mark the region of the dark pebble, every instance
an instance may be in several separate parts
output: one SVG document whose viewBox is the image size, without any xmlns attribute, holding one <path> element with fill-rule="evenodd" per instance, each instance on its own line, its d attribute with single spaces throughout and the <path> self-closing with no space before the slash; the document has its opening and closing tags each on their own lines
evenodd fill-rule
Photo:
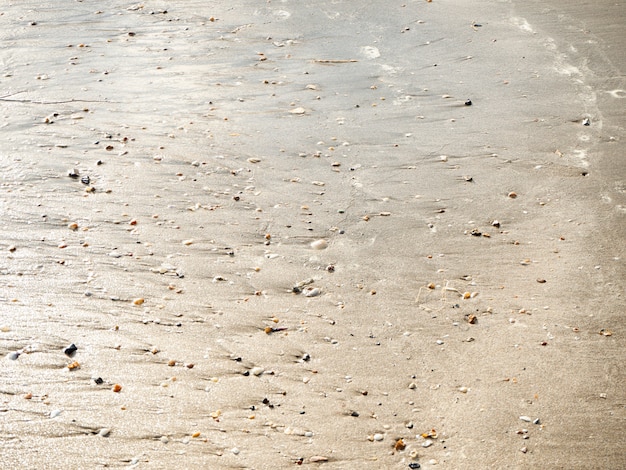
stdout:
<svg viewBox="0 0 626 470">
<path fill-rule="evenodd" d="M 421 465 L 419 463 L 413 462 L 414 463 L 409 463 L 409 468 L 412 469 L 417 469 L 421 468 Z"/>
<path fill-rule="evenodd" d="M 104 382 L 102 378 L 100 377 L 93 379 L 96 384 L 99 385 L 103 384 Z"/>
<path fill-rule="evenodd" d="M 69 357 L 73 357 L 78 349 L 75 344 L 71 344 L 71 345 L 64 349 L 64 354 L 68 356 Z"/>
<path fill-rule="evenodd" d="M 81 178 L 81 182 L 86 185 L 89 185 L 90 183 L 90 178 L 89 176 L 85 176 Z"/>
<path fill-rule="evenodd" d="M 470 106 L 472 105 L 472 101 L 469 99 L 465 101 L 465 106 Z"/>
</svg>

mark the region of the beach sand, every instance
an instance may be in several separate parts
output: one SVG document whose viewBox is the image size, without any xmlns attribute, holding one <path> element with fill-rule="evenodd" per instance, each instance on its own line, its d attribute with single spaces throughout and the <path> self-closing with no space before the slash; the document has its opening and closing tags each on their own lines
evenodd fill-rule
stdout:
<svg viewBox="0 0 626 470">
<path fill-rule="evenodd" d="M 475 469 L 480 468 L 626 468 L 625 269 L 626 210 L 624 4 L 616 1 L 372 1 L 162 2 L 82 1 L 64 2 L 0 1 L 0 209 L 0 432 L 2 469 L 191 468 Z"/>
</svg>

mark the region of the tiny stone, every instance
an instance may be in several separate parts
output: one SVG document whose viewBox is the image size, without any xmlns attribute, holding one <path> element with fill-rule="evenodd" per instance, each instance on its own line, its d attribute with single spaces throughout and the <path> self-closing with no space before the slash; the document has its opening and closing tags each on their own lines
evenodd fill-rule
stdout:
<svg viewBox="0 0 626 470">
<path fill-rule="evenodd" d="M 526 416 L 520 416 L 520 418 L 519 419 L 526 422 L 530 422 L 532 421 L 530 417 Z"/>
<path fill-rule="evenodd" d="M 379 433 L 375 433 L 377 434 L 374 434 L 373 439 L 376 441 L 382 441 L 384 439 L 384 435 Z"/>
<path fill-rule="evenodd" d="M 319 240 L 314 241 L 311 243 L 311 247 L 314 249 L 321 250 L 325 249 L 328 247 L 328 243 L 327 241 L 323 239 L 319 239 Z"/>
<path fill-rule="evenodd" d="M 69 357 L 73 357 L 75 354 L 77 350 L 77 347 L 72 343 L 71 345 L 64 349 L 64 354 L 68 356 Z"/>
<path fill-rule="evenodd" d="M 238 455 L 240 452 L 240 450 L 239 449 L 235 447 L 236 448 L 231 449 L 231 451 L 234 455 Z"/>
<path fill-rule="evenodd" d="M 110 434 L 111 430 L 108 428 L 104 428 L 100 430 L 98 434 L 101 437 L 108 437 Z"/>
<path fill-rule="evenodd" d="M 21 353 L 17 351 L 13 352 L 11 352 L 7 354 L 7 358 L 10 360 L 17 360 L 19 357 Z"/>
<path fill-rule="evenodd" d="M 421 446 L 426 448 L 432 446 L 434 442 L 430 439 L 426 439 L 422 444 L 423 445 Z"/>
</svg>

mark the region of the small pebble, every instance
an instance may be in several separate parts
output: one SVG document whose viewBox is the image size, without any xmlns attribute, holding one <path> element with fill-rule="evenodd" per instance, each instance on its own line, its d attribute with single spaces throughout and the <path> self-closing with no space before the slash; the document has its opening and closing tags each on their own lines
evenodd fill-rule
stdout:
<svg viewBox="0 0 626 470">
<path fill-rule="evenodd" d="M 56 409 L 50 412 L 50 418 L 55 418 L 59 416 L 62 412 L 62 410 Z"/>
<path fill-rule="evenodd" d="M 320 295 L 321 294 L 321 290 L 318 288 L 309 288 L 311 289 L 306 289 L 303 291 L 303 295 L 306 297 L 315 297 Z"/>
<path fill-rule="evenodd" d="M 526 422 L 530 422 L 533 420 L 530 417 L 526 416 L 520 416 L 520 418 L 519 419 Z"/>
<path fill-rule="evenodd" d="M 327 241 L 323 239 L 318 239 L 320 240 L 313 241 L 310 246 L 314 249 L 321 250 L 325 249 L 328 247 L 328 243 Z"/>
<path fill-rule="evenodd" d="M 376 441 L 382 441 L 384 439 L 384 435 L 380 433 L 376 433 L 375 435 L 374 433 L 373 439 Z"/>
<path fill-rule="evenodd" d="M 266 371 L 261 367 L 255 367 L 250 370 L 250 373 L 255 376 L 260 376 Z"/>
<path fill-rule="evenodd" d="M 107 437 L 110 435 L 111 431 L 111 429 L 107 428 L 102 428 L 98 433 L 99 436 L 102 437 Z"/>
<path fill-rule="evenodd" d="M 116 393 L 118 393 L 122 390 L 122 386 L 119 384 L 114 384 L 113 388 L 112 386 L 112 391 Z"/>
<path fill-rule="evenodd" d="M 6 357 L 10 360 L 17 360 L 21 354 L 21 352 L 17 351 L 12 352 L 8 353 Z"/>
<path fill-rule="evenodd" d="M 239 449 L 235 447 L 236 448 L 232 448 L 231 451 L 234 455 L 238 455 L 240 452 L 240 450 Z"/>
<path fill-rule="evenodd" d="M 434 443 L 434 441 L 430 439 L 426 439 L 422 444 L 423 445 L 421 446 L 426 448 L 432 446 Z"/>
<path fill-rule="evenodd" d="M 64 349 L 64 354 L 68 356 L 69 357 L 73 357 L 78 349 L 75 344 L 72 343 L 71 345 Z"/>
</svg>

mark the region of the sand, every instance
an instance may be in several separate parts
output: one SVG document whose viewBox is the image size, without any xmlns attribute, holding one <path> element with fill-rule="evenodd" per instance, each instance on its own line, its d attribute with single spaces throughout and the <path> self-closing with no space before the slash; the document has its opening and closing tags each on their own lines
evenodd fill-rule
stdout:
<svg viewBox="0 0 626 470">
<path fill-rule="evenodd" d="M 0 408 L 1 468 L 292 468 L 375 469 L 390 468 L 625 468 L 626 423 L 624 298 L 626 214 L 624 5 L 618 2 L 528 1 L 348 1 L 102 2 L 0 1 L 0 209 Z"/>
</svg>

